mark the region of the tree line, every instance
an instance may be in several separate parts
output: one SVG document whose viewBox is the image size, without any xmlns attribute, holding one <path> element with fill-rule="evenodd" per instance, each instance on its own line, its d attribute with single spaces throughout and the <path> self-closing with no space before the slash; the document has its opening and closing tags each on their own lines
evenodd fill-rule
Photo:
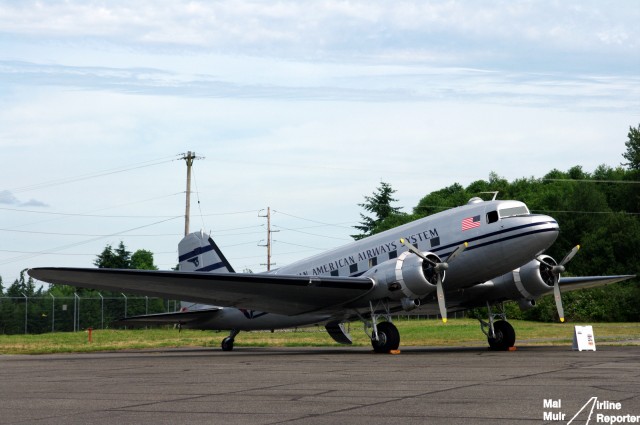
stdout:
<svg viewBox="0 0 640 425">
<path fill-rule="evenodd" d="M 31 334 L 48 332 L 52 330 L 61 331 L 68 331 L 76 329 L 111 327 L 113 322 L 126 316 L 164 312 L 174 304 L 166 300 L 129 295 L 116 292 L 77 288 L 65 285 L 52 285 L 37 287 L 31 277 L 23 270 L 18 278 L 5 290 L 0 276 L 0 334 L 14 334 L 27 332 Z M 149 250 L 139 249 L 132 254 L 121 241 L 117 249 L 108 244 L 101 254 L 97 255 L 94 265 L 99 268 L 113 268 L 157 270 L 152 254 Z"/>
</svg>

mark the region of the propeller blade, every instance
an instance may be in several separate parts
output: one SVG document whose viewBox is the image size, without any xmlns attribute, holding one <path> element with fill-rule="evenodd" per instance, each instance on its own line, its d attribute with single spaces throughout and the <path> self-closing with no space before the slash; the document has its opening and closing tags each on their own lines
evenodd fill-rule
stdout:
<svg viewBox="0 0 640 425">
<path fill-rule="evenodd" d="M 468 242 L 464 242 L 464 243 L 458 246 L 449 256 L 446 260 L 447 261 L 444 262 L 449 263 L 452 261 L 465 250 L 468 246 Z"/>
<path fill-rule="evenodd" d="M 443 276 L 438 272 L 437 289 L 437 297 L 440 314 L 442 319 L 443 323 L 447 323 L 447 312 L 444 293 L 441 276 Z"/>
<path fill-rule="evenodd" d="M 564 322 L 565 318 L 564 317 L 564 313 L 561 296 L 559 284 L 559 276 L 554 276 L 554 295 L 556 306 L 559 316 L 561 322 Z"/>
<path fill-rule="evenodd" d="M 413 245 L 403 238 L 402 239 L 401 237 L 400 242 L 407 247 L 409 251 L 416 255 L 425 261 L 426 261 L 434 266 L 436 266 L 439 264 L 428 258 L 421 252 L 413 246 Z"/>
<path fill-rule="evenodd" d="M 565 266 L 576 254 L 580 248 L 580 245 L 576 245 L 563 259 L 558 265 L 553 265 L 548 263 L 541 257 L 536 257 L 538 261 L 548 266 L 553 274 L 554 286 L 553 290 L 555 302 L 560 321 L 564 322 L 565 318 L 560 289 L 559 285 L 560 273 L 565 272 Z"/>
<path fill-rule="evenodd" d="M 576 245 L 565 257 L 560 263 L 561 266 L 563 266 L 569 262 L 576 254 L 580 248 L 580 245 Z"/>
</svg>

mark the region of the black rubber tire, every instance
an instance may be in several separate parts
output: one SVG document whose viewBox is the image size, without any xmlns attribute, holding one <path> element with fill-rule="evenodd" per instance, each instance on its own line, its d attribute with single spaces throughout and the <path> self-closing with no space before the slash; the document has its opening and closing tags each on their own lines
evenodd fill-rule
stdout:
<svg viewBox="0 0 640 425">
<path fill-rule="evenodd" d="M 372 339 L 372 344 L 373 348 L 376 353 L 388 353 L 393 350 L 397 350 L 400 343 L 400 335 L 396 326 L 390 322 L 383 322 L 377 325 L 379 340 L 377 341 Z"/>
<path fill-rule="evenodd" d="M 222 340 L 221 347 L 223 351 L 233 351 L 234 339 L 227 337 Z"/>
<path fill-rule="evenodd" d="M 491 350 L 498 351 L 505 351 L 509 350 L 509 348 L 514 346 L 516 338 L 515 331 L 511 325 L 507 321 L 501 320 L 494 323 L 495 338 L 488 338 L 488 342 Z"/>
</svg>

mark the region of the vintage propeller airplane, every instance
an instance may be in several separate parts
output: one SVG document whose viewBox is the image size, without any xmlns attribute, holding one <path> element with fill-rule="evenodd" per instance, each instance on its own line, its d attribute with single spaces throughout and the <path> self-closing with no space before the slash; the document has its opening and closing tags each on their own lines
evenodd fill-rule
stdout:
<svg viewBox="0 0 640 425">
<path fill-rule="evenodd" d="M 203 232 L 190 233 L 179 244 L 180 271 L 157 271 L 79 268 L 35 268 L 28 271 L 32 278 L 51 283 L 184 300 L 182 311 L 126 318 L 129 323 L 174 323 L 193 328 L 232 331 L 222 342 L 222 350 L 232 350 L 235 338 L 240 331 L 275 329 L 321 324 L 337 343 L 351 344 L 351 338 L 344 324 L 360 319 L 376 353 L 397 350 L 400 344 L 400 335 L 391 318 L 394 313 L 418 309 L 425 314 L 439 313 L 446 323 L 448 313 L 483 306 L 488 307 L 488 319 L 480 323 L 492 350 L 506 350 L 515 344 L 515 331 L 507 320 L 501 303 L 511 300 L 518 301 L 522 310 L 533 307 L 537 299 L 546 294 L 554 293 L 559 319 L 565 321 L 560 292 L 608 284 L 636 277 L 631 275 L 560 278 L 560 274 L 578 250 L 578 245 L 559 263 L 544 253 L 558 237 L 559 225 L 552 217 L 531 213 L 524 203 L 517 201 L 473 198 L 465 205 L 438 213 L 269 272 L 256 274 L 236 273 L 213 240 Z"/>
</svg>

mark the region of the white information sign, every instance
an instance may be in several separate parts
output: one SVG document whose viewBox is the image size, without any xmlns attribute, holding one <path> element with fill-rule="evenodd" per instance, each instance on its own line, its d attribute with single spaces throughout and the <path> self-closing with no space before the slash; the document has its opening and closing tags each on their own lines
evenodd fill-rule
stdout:
<svg viewBox="0 0 640 425">
<path fill-rule="evenodd" d="M 595 339 L 594 336 L 592 326 L 575 326 L 574 334 L 573 339 L 573 350 L 585 351 L 586 350 L 596 351 Z"/>
</svg>

